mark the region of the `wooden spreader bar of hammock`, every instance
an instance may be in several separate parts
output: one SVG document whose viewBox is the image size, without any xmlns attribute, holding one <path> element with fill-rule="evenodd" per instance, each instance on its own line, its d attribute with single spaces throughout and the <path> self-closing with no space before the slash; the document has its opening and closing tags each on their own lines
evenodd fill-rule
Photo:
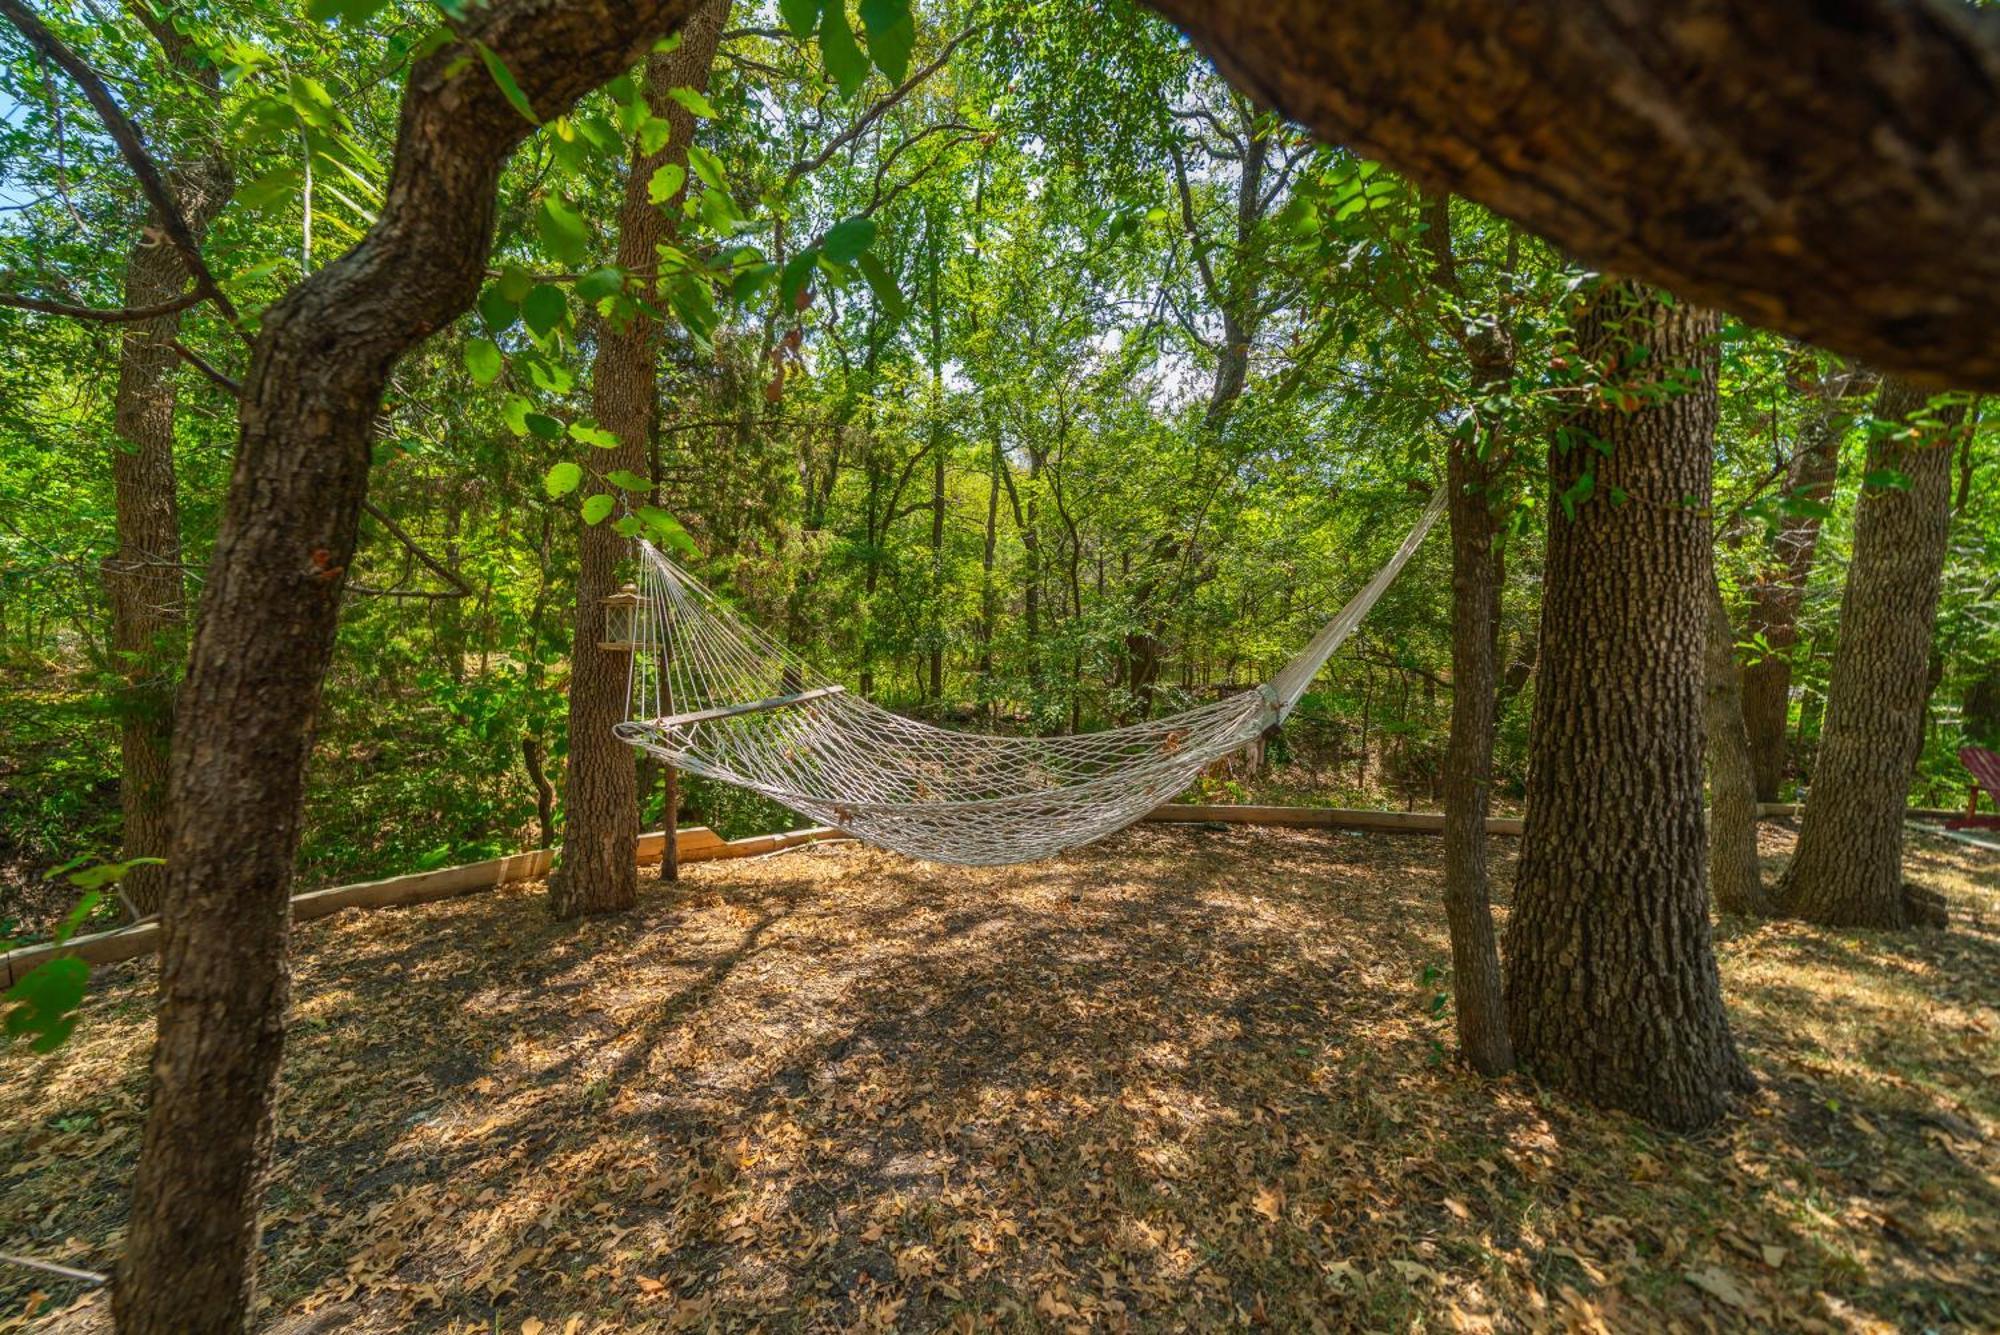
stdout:
<svg viewBox="0 0 2000 1335">
<path fill-rule="evenodd" d="M 765 712 L 844 692 L 845 688 L 837 683 L 800 692 L 733 705 L 717 707 L 647 720 L 649 726 L 665 729 L 754 713 Z"/>
</svg>

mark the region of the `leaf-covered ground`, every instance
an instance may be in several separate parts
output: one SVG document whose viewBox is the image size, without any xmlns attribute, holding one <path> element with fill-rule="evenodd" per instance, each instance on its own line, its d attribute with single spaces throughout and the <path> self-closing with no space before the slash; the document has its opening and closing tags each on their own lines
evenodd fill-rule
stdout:
<svg viewBox="0 0 2000 1335">
<path fill-rule="evenodd" d="M 1954 930 L 1894 936 L 1727 922 L 1719 947 L 1737 1031 L 1763 1083 L 1740 1116 L 1692 1140 L 1561 1102 L 1518 1078 L 1486 1085 L 1445 1061 L 1426 972 L 1446 962 L 1437 842 L 1419 837 L 1145 827 L 1056 862 L 1000 871 L 936 868 L 848 845 L 692 868 L 679 888 L 651 887 L 635 915 L 556 927 L 532 885 L 417 909 L 346 915 L 303 927 L 263 1267 L 263 1324 L 292 1335 L 307 1331 L 918 1330 L 1729 1328 L 1992 1330 L 2000 1325 L 2000 855 L 1921 839 L 1911 871 L 1953 898 Z M 151 965 L 109 971 L 70 1050 L 48 1059 L 0 1055 L 0 1249 L 101 1268 L 113 1261 L 141 1113 Z M 0 1327 L 101 1328 L 108 1303 L 0 1271 Z"/>
</svg>

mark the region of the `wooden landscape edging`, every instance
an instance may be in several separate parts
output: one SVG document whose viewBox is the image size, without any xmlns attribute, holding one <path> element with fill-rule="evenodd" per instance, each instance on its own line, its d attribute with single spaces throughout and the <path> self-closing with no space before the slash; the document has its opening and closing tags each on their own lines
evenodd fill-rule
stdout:
<svg viewBox="0 0 2000 1335">
<path fill-rule="evenodd" d="M 1150 811 L 1143 820 L 1176 823 L 1210 822 L 1298 828 L 1334 828 L 1409 833 L 1442 833 L 1443 814 L 1435 812 L 1401 812 L 1365 809 L 1207 804 L 1167 804 Z M 1760 818 L 1796 818 L 1803 812 L 1803 805 L 1792 803 L 1762 803 L 1757 810 Z M 1523 833 L 1522 818 L 1488 817 L 1488 834 L 1517 837 Z M 1906 819 L 1931 820 L 1953 818 L 1962 812 L 1913 807 L 1905 812 Z"/>
<path fill-rule="evenodd" d="M 431 902 L 541 877 L 550 870 L 551 850 L 533 850 L 477 862 L 382 880 L 326 888 L 295 895 L 290 903 L 293 922 L 309 921 L 352 908 L 370 908 Z M 60 946 L 32 945 L 0 955 L 0 991 L 41 963 L 59 956 L 74 955 L 94 965 L 120 962 L 153 953 L 159 948 L 159 920 L 152 920 L 76 938 Z M 695 826 L 678 831 L 678 857 L 683 863 L 750 857 L 842 835 L 826 826 L 725 842 L 708 827 Z M 660 862 L 666 841 L 662 831 L 640 834 L 636 851 L 639 864 Z"/>
<path fill-rule="evenodd" d="M 477 862 L 388 879 L 308 891 L 292 898 L 293 921 L 309 921 L 351 908 L 370 908 L 431 902 L 541 877 L 550 870 L 551 851 L 533 850 Z M 1301 828 L 1325 828 L 1400 833 L 1442 833 L 1443 814 L 1337 808 L 1166 803 L 1141 819 L 1165 823 L 1214 823 Z M 74 955 L 96 965 L 120 962 L 155 952 L 160 944 L 157 919 L 73 939 L 62 946 L 35 945 L 0 954 L 0 990 L 6 989 L 29 970 L 58 955 Z M 683 863 L 759 856 L 808 843 L 846 837 L 834 827 L 820 827 L 726 841 L 705 826 L 678 830 L 678 856 Z M 639 835 L 635 855 L 641 865 L 660 862 L 666 837 L 658 831 Z M 1488 817 L 1487 831 L 1498 836 L 1520 836 L 1524 827 L 1520 818 Z M 1796 817 L 1802 809 L 1798 804 L 1768 803 L 1759 805 L 1760 818 Z M 1956 811 L 1909 809 L 1907 818 L 1940 819 L 1959 815 Z"/>
<path fill-rule="evenodd" d="M 1331 828 L 1403 833 L 1442 833 L 1444 815 L 1434 812 L 1401 812 L 1365 809 L 1196 804 L 1167 804 L 1150 811 L 1143 820 L 1173 823 L 1211 822 L 1295 828 Z M 1524 825 L 1519 818 L 1488 817 L 1487 829 L 1490 834 L 1519 836 Z"/>
</svg>

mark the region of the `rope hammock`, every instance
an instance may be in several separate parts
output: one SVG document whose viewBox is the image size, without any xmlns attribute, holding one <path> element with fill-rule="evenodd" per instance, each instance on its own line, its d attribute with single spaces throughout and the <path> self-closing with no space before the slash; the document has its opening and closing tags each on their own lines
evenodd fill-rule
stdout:
<svg viewBox="0 0 2000 1335">
<path fill-rule="evenodd" d="M 614 728 L 622 739 L 691 773 L 759 792 L 790 809 L 870 843 L 928 860 L 966 865 L 1002 865 L 1036 860 L 1114 833 L 1183 790 L 1207 765 L 1254 740 L 1290 714 L 1320 669 L 1378 601 L 1431 530 L 1445 504 L 1442 488 L 1388 562 L 1269 683 L 1168 717 L 1086 735 L 1021 737 L 951 731 L 899 716 L 850 693 L 734 613 L 719 597 L 649 543 L 641 542 L 641 598 L 636 610 L 627 720 Z"/>
</svg>

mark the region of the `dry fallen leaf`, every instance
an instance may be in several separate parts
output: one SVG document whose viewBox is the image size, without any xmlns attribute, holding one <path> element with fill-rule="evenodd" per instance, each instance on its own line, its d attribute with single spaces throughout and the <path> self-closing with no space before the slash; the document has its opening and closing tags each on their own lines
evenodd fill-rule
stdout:
<svg viewBox="0 0 2000 1335">
<path fill-rule="evenodd" d="M 1700 1270 L 1686 1272 L 1685 1277 L 1689 1283 L 1727 1304 L 1741 1310 L 1748 1310 L 1753 1305 L 1750 1296 L 1729 1273 L 1716 1266 L 1710 1266 Z"/>
</svg>

